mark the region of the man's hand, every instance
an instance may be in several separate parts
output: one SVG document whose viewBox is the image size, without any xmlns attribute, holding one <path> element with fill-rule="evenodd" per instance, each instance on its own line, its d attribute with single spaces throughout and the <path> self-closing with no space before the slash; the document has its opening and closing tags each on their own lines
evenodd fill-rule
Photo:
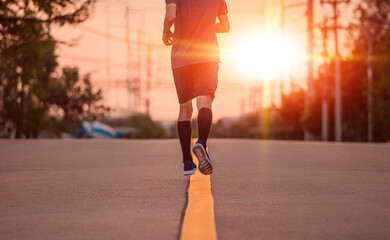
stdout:
<svg viewBox="0 0 390 240">
<path fill-rule="evenodd" d="M 162 40 L 165 45 L 168 46 L 172 45 L 173 38 L 173 34 L 170 30 L 168 31 L 164 31 L 163 34 Z"/>
<path fill-rule="evenodd" d="M 230 30 L 230 24 L 227 15 L 217 15 L 219 22 L 215 24 L 215 29 L 216 33 L 228 33 Z"/>
<path fill-rule="evenodd" d="M 162 39 L 163 43 L 167 46 L 168 46 L 172 45 L 173 39 L 173 34 L 170 29 L 173 25 L 175 21 L 176 15 L 176 10 L 177 8 L 176 3 L 170 3 L 166 5 L 166 12 L 164 22 L 163 34 Z"/>
</svg>

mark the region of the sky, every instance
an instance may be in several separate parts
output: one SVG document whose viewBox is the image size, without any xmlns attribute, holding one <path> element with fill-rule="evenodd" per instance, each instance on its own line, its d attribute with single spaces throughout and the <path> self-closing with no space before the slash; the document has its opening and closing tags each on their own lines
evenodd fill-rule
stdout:
<svg viewBox="0 0 390 240">
<path fill-rule="evenodd" d="M 164 46 L 161 40 L 162 27 L 165 11 L 165 2 L 161 0 L 128 1 L 124 0 L 99 0 L 93 10 L 90 19 L 76 26 L 55 27 L 52 32 L 56 38 L 73 44 L 61 45 L 57 52 L 61 66 L 79 66 L 81 74 L 91 74 L 92 81 L 95 86 L 102 89 L 104 94 L 104 103 L 117 109 L 111 116 L 121 116 L 128 115 L 130 110 L 146 112 L 146 98 L 150 98 L 150 113 L 153 119 L 158 120 L 171 121 L 176 119 L 179 108 L 170 65 L 170 47 Z M 283 35 L 280 30 L 280 0 L 226 0 L 229 11 L 228 15 L 231 25 L 230 33 L 217 35 L 221 53 L 221 61 L 218 87 L 213 105 L 214 121 L 224 117 L 236 117 L 262 106 L 269 106 L 272 97 L 277 105 L 281 85 L 284 92 L 289 91 L 291 84 L 301 87 L 306 87 L 306 28 L 305 6 L 290 8 L 285 11 Z M 139 103 L 135 102 L 134 93 L 129 94 L 125 80 L 139 78 L 141 89 Z M 315 14 L 315 23 L 319 23 L 324 15 L 332 16 L 331 6 L 321 6 L 318 0 L 314 0 Z M 341 24 L 346 24 L 351 17 L 354 5 L 360 1 L 354 0 L 349 6 L 339 4 Z M 321 33 L 315 30 L 315 49 L 317 55 L 322 45 Z M 341 36 L 340 48 L 343 52 L 347 52 L 345 39 Z M 126 45 L 126 22 L 129 30 L 130 48 Z M 285 0 L 285 4 L 301 3 L 302 0 Z M 333 52 L 332 39 L 328 39 L 329 52 Z M 150 92 L 146 92 L 148 79 L 150 80 Z M 320 63 L 321 59 L 316 59 L 316 66 Z M 146 43 L 138 46 L 137 41 Z M 126 6 L 130 10 L 126 16 Z M 146 47 L 148 43 L 152 44 L 150 48 Z"/>
</svg>

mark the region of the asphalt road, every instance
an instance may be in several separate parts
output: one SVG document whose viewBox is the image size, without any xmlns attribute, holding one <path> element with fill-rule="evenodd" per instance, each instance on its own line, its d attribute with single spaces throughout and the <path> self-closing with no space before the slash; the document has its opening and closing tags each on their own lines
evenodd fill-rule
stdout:
<svg viewBox="0 0 390 240">
<path fill-rule="evenodd" d="M 183 210 L 186 202 L 186 179 L 182 176 L 181 153 L 177 140 L 66 140 L 0 140 L 0 239 L 177 239 L 179 236 Z M 214 171 L 211 180 L 214 203 L 215 221 L 218 239 L 390 239 L 390 144 L 364 144 L 242 140 L 224 140 L 210 139 L 209 149 L 214 165 Z"/>
</svg>

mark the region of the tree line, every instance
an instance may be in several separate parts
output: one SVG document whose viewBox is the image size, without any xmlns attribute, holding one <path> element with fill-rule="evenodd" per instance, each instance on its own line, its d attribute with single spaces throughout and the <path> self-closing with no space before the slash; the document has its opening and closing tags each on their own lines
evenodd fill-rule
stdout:
<svg viewBox="0 0 390 240">
<path fill-rule="evenodd" d="M 62 132 L 70 132 L 74 126 L 83 119 L 95 119 L 111 110 L 101 103 L 102 97 L 102 90 L 94 90 L 89 75 L 81 76 L 77 67 L 71 66 L 60 68 L 57 60 L 56 49 L 59 45 L 68 43 L 53 38 L 50 29 L 54 26 L 74 25 L 85 21 L 89 17 L 96 0 L 32 0 L 28 1 L 10 0 L 2 0 L 0 6 L 0 136 L 8 138 L 12 132 L 15 138 L 37 138 L 41 131 L 45 131 L 48 136 L 59 137 Z"/>
</svg>

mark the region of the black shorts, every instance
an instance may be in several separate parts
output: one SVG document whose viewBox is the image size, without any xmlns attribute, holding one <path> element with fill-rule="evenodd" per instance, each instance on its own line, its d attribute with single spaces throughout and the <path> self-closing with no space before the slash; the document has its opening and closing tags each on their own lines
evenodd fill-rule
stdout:
<svg viewBox="0 0 390 240">
<path fill-rule="evenodd" d="M 204 63 L 195 64 L 173 69 L 173 75 L 177 93 L 179 102 L 181 104 L 193 99 L 198 96 L 209 95 L 214 99 L 216 88 L 217 88 L 218 78 L 219 62 L 208 62 Z"/>
</svg>

